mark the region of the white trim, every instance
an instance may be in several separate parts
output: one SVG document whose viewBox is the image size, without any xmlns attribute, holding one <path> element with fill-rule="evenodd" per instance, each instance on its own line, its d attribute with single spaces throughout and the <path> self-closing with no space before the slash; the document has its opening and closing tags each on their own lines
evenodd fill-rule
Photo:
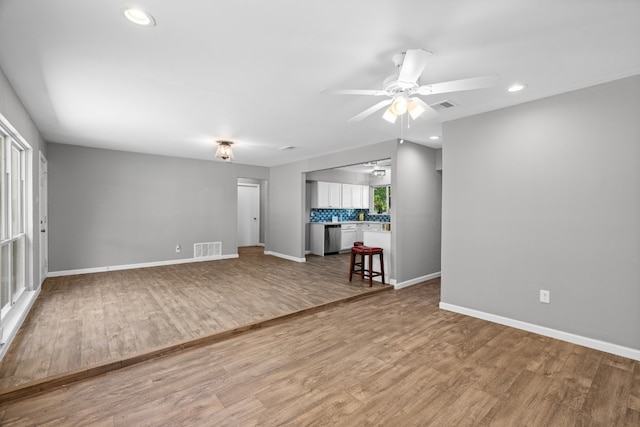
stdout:
<svg viewBox="0 0 640 427">
<path fill-rule="evenodd" d="M 48 274 L 48 260 L 49 256 L 48 249 L 48 245 L 46 251 L 46 271 L 43 277 L 42 274 L 42 250 L 41 246 L 42 242 L 42 209 L 42 195 L 40 191 L 42 186 L 42 165 L 44 164 L 48 174 L 48 161 L 42 152 L 39 149 L 38 168 L 38 194 L 36 202 L 38 213 L 38 226 L 37 230 L 39 247 L 38 256 L 38 271 L 39 283 L 37 287 L 40 288 Z M 46 239 L 48 244 L 48 176 L 47 174 L 46 189 L 47 196 L 44 202 L 46 213 L 45 217 L 46 219 Z"/>
<path fill-rule="evenodd" d="M 21 326 L 29 313 L 40 292 L 40 288 L 36 290 L 25 290 L 19 299 L 7 316 L 3 321 L 2 328 L 2 335 L 0 338 L 0 360 L 2 360 Z"/>
<path fill-rule="evenodd" d="M 626 347 L 590 338 L 529 323 L 484 312 L 451 304 L 440 302 L 438 307 L 441 309 L 477 318 L 523 330 L 590 348 L 602 351 L 635 360 L 640 361 L 640 350 Z"/>
<path fill-rule="evenodd" d="M 299 262 L 306 262 L 306 258 L 301 258 L 295 257 L 288 255 L 275 252 L 271 251 L 264 251 L 264 254 L 274 256 L 292 261 Z"/>
<path fill-rule="evenodd" d="M 85 274 L 112 271 L 132 269 L 153 267 L 189 263 L 238 258 L 239 254 L 230 254 L 221 256 L 203 257 L 161 261 L 144 263 L 110 266 L 81 269 L 59 271 L 49 272 L 47 277 L 59 277 L 63 276 Z"/>
<path fill-rule="evenodd" d="M 424 276 L 419 277 L 406 281 L 398 283 L 394 280 L 391 280 L 390 282 L 396 290 L 411 286 L 429 280 L 436 278 L 441 277 L 441 272 L 432 273 Z"/>
</svg>

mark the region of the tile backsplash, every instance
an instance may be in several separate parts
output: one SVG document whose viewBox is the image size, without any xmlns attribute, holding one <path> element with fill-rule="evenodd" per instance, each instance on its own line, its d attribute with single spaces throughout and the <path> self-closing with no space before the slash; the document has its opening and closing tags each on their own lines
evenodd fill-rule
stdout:
<svg viewBox="0 0 640 427">
<path fill-rule="evenodd" d="M 310 222 L 331 222 L 334 216 L 338 217 L 338 221 L 358 221 L 360 212 L 364 214 L 364 221 L 390 222 L 390 216 L 377 214 L 371 215 L 367 209 L 324 209 L 312 208 L 310 212 Z"/>
</svg>

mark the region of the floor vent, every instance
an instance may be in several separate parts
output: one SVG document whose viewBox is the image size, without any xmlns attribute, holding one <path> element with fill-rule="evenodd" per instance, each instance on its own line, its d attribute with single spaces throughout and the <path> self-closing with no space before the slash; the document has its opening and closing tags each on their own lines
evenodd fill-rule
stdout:
<svg viewBox="0 0 640 427">
<path fill-rule="evenodd" d="M 222 257 L 221 242 L 205 242 L 203 243 L 194 243 L 194 258 L 207 257 Z"/>
<path fill-rule="evenodd" d="M 449 109 L 456 106 L 453 102 L 446 100 L 431 105 L 431 107 L 438 111 L 446 109 Z"/>
</svg>

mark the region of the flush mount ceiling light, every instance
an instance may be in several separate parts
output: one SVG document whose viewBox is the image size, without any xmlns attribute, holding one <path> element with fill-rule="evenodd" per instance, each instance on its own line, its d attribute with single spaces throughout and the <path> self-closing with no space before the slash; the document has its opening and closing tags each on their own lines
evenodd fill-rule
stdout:
<svg viewBox="0 0 640 427">
<path fill-rule="evenodd" d="M 518 92 L 524 90 L 527 86 L 526 84 L 518 83 L 513 83 L 507 90 L 507 91 L 513 93 Z"/>
<path fill-rule="evenodd" d="M 141 26 L 155 26 L 156 24 L 155 20 L 152 15 L 145 11 L 140 9 L 132 8 L 128 8 L 123 10 L 123 14 L 129 21 Z"/>
<path fill-rule="evenodd" d="M 234 142 L 226 141 L 216 141 L 218 145 L 215 156 L 217 158 L 221 158 L 222 160 L 229 161 L 233 159 L 233 154 L 231 146 Z"/>
<path fill-rule="evenodd" d="M 377 177 L 382 177 L 386 175 L 386 170 L 382 169 L 376 169 L 371 172 L 372 176 Z"/>
</svg>

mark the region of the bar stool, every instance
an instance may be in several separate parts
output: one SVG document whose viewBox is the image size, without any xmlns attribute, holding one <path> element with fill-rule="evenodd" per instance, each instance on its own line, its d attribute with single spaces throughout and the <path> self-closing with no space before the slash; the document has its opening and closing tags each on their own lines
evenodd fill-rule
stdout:
<svg viewBox="0 0 640 427">
<path fill-rule="evenodd" d="M 355 246 L 351 249 L 349 281 L 351 282 L 353 274 L 361 275 L 362 279 L 369 279 L 369 284 L 372 288 L 372 281 L 373 277 L 381 276 L 383 285 L 385 284 L 384 273 L 383 249 L 378 247 Z M 380 271 L 373 271 L 373 255 L 379 255 L 380 267 Z M 365 257 L 368 257 L 368 269 L 365 262 L 365 261 Z M 360 261 L 358 262 L 356 258 L 360 254 Z"/>
</svg>

